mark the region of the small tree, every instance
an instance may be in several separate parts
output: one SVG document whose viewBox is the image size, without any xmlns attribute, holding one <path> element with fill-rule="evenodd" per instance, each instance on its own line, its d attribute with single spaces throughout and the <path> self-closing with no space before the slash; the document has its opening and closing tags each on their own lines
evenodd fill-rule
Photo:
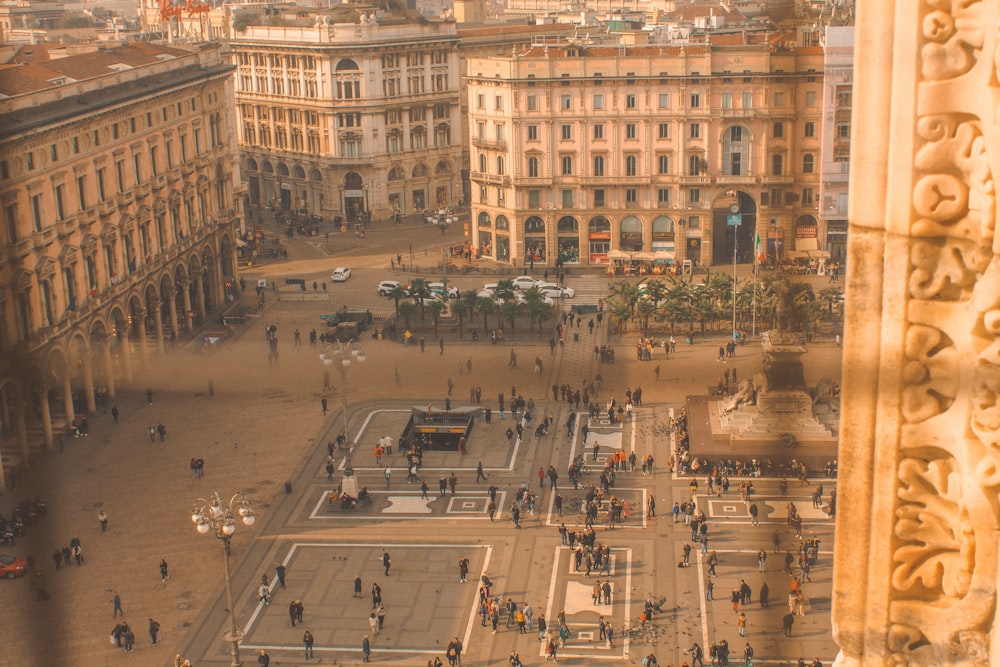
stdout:
<svg viewBox="0 0 1000 667">
<path fill-rule="evenodd" d="M 419 306 L 421 320 L 424 319 L 425 309 L 425 301 L 431 297 L 431 292 L 427 281 L 418 277 L 412 281 L 408 291 L 410 296 L 414 298 Z"/>
<path fill-rule="evenodd" d="M 434 335 L 438 336 L 438 325 L 441 314 L 447 309 L 447 305 L 442 301 L 435 299 L 427 303 L 427 310 L 429 310 L 433 320 L 434 328 Z"/>
<path fill-rule="evenodd" d="M 461 299 L 457 299 L 452 302 L 451 307 L 452 313 L 458 318 L 459 334 L 460 340 L 464 334 L 464 317 L 471 314 L 472 310 L 468 303 Z"/>
<path fill-rule="evenodd" d="M 407 297 L 407 290 L 400 285 L 398 285 L 388 292 L 388 296 L 393 299 L 395 312 L 396 316 L 399 317 L 399 312 L 400 302 Z"/>
<path fill-rule="evenodd" d="M 416 313 L 418 309 L 415 303 L 405 301 L 399 304 L 398 311 L 399 316 L 403 317 L 407 330 L 412 330 L 411 323 L 411 316 Z"/>
<path fill-rule="evenodd" d="M 501 316 L 510 323 L 510 330 L 511 338 L 514 339 L 515 329 L 515 323 L 517 316 L 522 312 L 522 304 L 518 303 L 515 299 L 508 299 L 500 308 Z"/>
</svg>

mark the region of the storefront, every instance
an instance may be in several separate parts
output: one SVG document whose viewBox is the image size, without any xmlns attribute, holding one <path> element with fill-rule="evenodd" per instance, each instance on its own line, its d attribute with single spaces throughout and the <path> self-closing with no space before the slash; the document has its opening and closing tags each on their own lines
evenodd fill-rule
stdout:
<svg viewBox="0 0 1000 667">
<path fill-rule="evenodd" d="M 524 259 L 525 265 L 543 264 L 547 262 L 547 253 L 545 231 L 546 229 L 545 222 L 540 216 L 531 216 L 524 221 Z"/>
<path fill-rule="evenodd" d="M 508 262 L 510 258 L 509 222 L 506 216 L 501 214 L 496 216 L 496 222 L 495 226 L 496 232 L 496 251 L 495 258 L 497 261 Z"/>
<path fill-rule="evenodd" d="M 488 212 L 480 212 L 477 218 L 477 227 L 478 255 L 484 257 L 493 257 L 493 235 L 491 229 L 491 221 Z"/>
<path fill-rule="evenodd" d="M 818 226 L 816 218 L 810 215 L 802 215 L 797 218 L 795 226 L 795 252 L 806 252 L 818 250 Z"/>
<path fill-rule="evenodd" d="M 644 248 L 642 222 L 637 216 L 627 216 L 620 222 L 620 230 L 619 249 L 625 252 L 641 252 Z"/>
<path fill-rule="evenodd" d="M 561 266 L 567 264 L 580 264 L 579 222 L 575 217 L 569 216 L 564 216 L 557 222 L 557 245 L 558 251 L 557 266 Z"/>
<path fill-rule="evenodd" d="M 588 226 L 588 261 L 590 265 L 604 265 L 609 263 L 608 254 L 610 250 L 611 232 L 611 224 L 608 218 L 604 216 L 596 216 L 589 221 Z"/>
<path fill-rule="evenodd" d="M 830 254 L 832 261 L 839 263 L 843 262 L 846 258 L 847 232 L 847 220 L 829 220 L 827 223 L 827 238 L 826 249 Z"/>
<path fill-rule="evenodd" d="M 653 220 L 652 227 L 652 251 L 654 255 L 654 262 L 658 263 L 673 264 L 676 258 L 675 225 L 673 219 L 668 216 L 659 216 Z"/>
</svg>

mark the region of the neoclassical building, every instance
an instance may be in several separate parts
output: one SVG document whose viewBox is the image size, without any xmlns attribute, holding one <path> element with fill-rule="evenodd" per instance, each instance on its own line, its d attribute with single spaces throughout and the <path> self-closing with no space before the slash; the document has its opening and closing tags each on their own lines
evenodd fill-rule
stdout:
<svg viewBox="0 0 1000 667">
<path fill-rule="evenodd" d="M 325 12 L 303 18 L 287 17 L 284 26 L 248 25 L 231 40 L 231 57 L 236 66 L 235 87 L 239 143 L 250 203 L 352 220 L 369 211 L 374 220 L 457 204 L 462 197 L 462 157 L 457 36 L 454 21 L 418 23 L 363 15 L 353 22 L 338 22 Z"/>
<path fill-rule="evenodd" d="M 819 47 L 797 47 L 780 35 L 728 33 L 710 36 L 710 43 L 681 46 L 594 46 L 569 42 L 533 46 L 503 57 L 475 58 L 467 65 L 471 163 L 473 243 L 481 255 L 514 265 L 601 265 L 613 257 L 645 253 L 663 259 L 709 264 L 733 262 L 751 262 L 756 251 L 765 261 L 822 248 L 826 236 L 817 219 L 823 91 L 823 50 Z"/>
<path fill-rule="evenodd" d="M 237 216 L 239 174 L 232 121 L 232 69 L 220 56 L 219 45 L 204 45 L 192 51 L 140 43 L 131 44 L 0 71 L 0 203 L 4 220 L 0 238 L 0 404 L 3 468 L 29 464 L 34 446 L 51 448 L 62 430 L 80 412 L 93 411 L 100 397 L 114 398 L 117 383 L 131 378 L 137 367 L 218 314 L 235 295 L 234 226 Z"/>
</svg>

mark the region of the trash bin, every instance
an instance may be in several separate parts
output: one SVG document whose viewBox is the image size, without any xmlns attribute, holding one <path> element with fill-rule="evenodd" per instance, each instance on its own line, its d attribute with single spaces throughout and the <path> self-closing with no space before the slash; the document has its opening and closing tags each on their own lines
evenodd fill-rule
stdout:
<svg viewBox="0 0 1000 667">
<path fill-rule="evenodd" d="M 574 332 L 573 336 L 574 342 L 579 342 L 580 338 L 580 336 L 579 332 Z"/>
</svg>

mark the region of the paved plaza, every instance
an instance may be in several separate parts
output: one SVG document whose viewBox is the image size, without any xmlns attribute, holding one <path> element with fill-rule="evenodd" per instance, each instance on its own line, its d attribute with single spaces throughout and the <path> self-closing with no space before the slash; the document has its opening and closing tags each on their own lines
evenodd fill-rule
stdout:
<svg viewBox="0 0 1000 667">
<path fill-rule="evenodd" d="M 820 481 L 829 495 L 835 480 L 795 482 L 781 499 L 776 478 L 755 480 L 761 522 L 754 526 L 734 486 L 726 497 L 696 498 L 708 517 L 710 548 L 718 554 L 717 576 L 708 577 L 706 558 L 692 542 L 691 567 L 678 568 L 691 529 L 673 521 L 671 506 L 690 497 L 689 480 L 669 472 L 669 415 L 680 412 L 689 394 L 702 394 L 720 372 L 712 342 L 680 347 L 672 357 L 635 362 L 632 335 L 609 338 L 602 327 L 549 352 L 548 334 L 522 332 L 514 346 L 448 339 L 443 350 L 365 339 L 366 363 L 350 367 L 347 386 L 354 473 L 372 501 L 348 510 L 328 500 L 343 478 L 346 452 L 336 450 L 333 482 L 327 480 L 327 446 L 343 428 L 342 387 L 324 392 L 318 347 L 292 345 L 292 329 L 310 330 L 328 304 L 269 302 L 263 315 L 211 355 L 175 351 L 120 392 L 118 425 L 107 414 L 92 417 L 89 437 L 72 440 L 28 474 L 25 489 L 6 494 L 5 504 L 40 491 L 51 510 L 13 550 L 36 557 L 51 599 L 37 602 L 27 579 L 3 582 L 6 603 L 0 611 L 9 665 L 171 665 L 179 653 L 197 667 L 230 665 L 229 646 L 222 639 L 233 611 L 245 633 L 240 657 L 253 666 L 262 648 L 272 656 L 272 665 L 361 664 L 361 637 L 370 634 L 373 663 L 424 666 L 457 637 L 464 645 L 463 665 L 507 664 L 512 650 L 528 665 L 546 661 L 537 630 L 521 634 L 501 616 L 497 635 L 480 619 L 479 581 L 485 574 L 493 583 L 491 594 L 533 607 L 534 622 L 564 614 L 570 633 L 558 659 L 572 664 L 635 663 L 653 652 L 661 665 L 682 665 L 693 642 L 706 646 L 727 639 L 735 665 L 748 641 L 755 649 L 755 664 L 792 665 L 799 656 L 829 664 L 837 651 L 830 634 L 833 521 L 810 503 L 811 490 Z M 477 419 L 464 455 L 453 449 L 426 451 L 417 481 L 408 484 L 405 454 L 397 450 L 376 463 L 374 445 L 386 433 L 397 438 L 413 406 L 444 406 L 449 379 L 455 386 L 450 405 L 493 408 L 491 424 Z M 617 448 L 656 459 L 652 473 L 619 471 L 612 493 L 629 504 L 629 517 L 611 530 L 603 512 L 594 526 L 597 542 L 611 546 L 611 559 L 606 572 L 578 570 L 558 527 L 584 532 L 582 501 L 610 452 Z M 239 526 L 232 543 L 234 609 L 227 610 L 220 543 L 195 531 L 190 519 L 192 504 L 217 489 L 225 498 L 239 490 L 255 499 L 256 526 Z M 592 424 L 587 443 L 581 439 L 587 415 L 552 397 L 552 385 L 578 385 L 600 373 L 600 403 L 641 385 L 644 404 L 622 425 Z M 791 578 L 782 571 L 784 553 L 799 546 L 785 508 L 793 500 L 804 520 L 803 537 L 818 537 L 821 547 L 791 639 L 781 634 Z M 520 443 L 507 441 L 510 413 L 499 419 L 496 396 L 512 391 L 534 401 L 534 418 Z M 805 370 L 808 382 L 839 375 L 839 351 L 828 342 L 811 347 Z M 136 651 L 128 656 L 109 642 L 115 591 L 138 640 Z M 753 590 L 745 639 L 739 636 L 730 592 L 743 579 Z M 665 600 L 649 631 L 624 639 L 619 629 L 637 622 L 650 596 Z M 48 554 L 79 536 L 86 562 L 54 568 Z M 519 530 L 510 520 L 511 502 L 525 485 L 538 495 L 534 514 L 522 513 Z M 760 347 L 750 342 L 729 362 L 746 378 L 760 367 Z M 267 366 L 264 325 L 278 324 L 282 355 L 278 368 Z M 385 623 L 376 636 L 369 624 L 372 584 L 381 586 Z M 565 471 L 578 454 L 589 462 L 579 490 L 572 487 Z M 593 346 L 615 344 L 617 363 L 604 365 L 594 358 Z M 591 590 L 597 580 L 611 583 L 611 604 L 595 604 Z M 540 485 L 536 471 L 553 466 L 559 473 L 558 489 Z M 145 430 L 160 421 L 168 427 L 165 442 L 150 443 Z M 612 645 L 597 636 L 601 616 L 618 630 Z M 305 660 L 301 637 L 307 628 L 315 638 L 315 659 Z M 357 267 L 353 280 L 374 285 L 383 274 Z M 150 617 L 161 623 L 161 643 L 154 648 L 146 631 Z M 273 590 L 270 605 L 260 601 L 256 592 L 263 574 Z M 301 600 L 304 620 L 292 627 L 287 607 Z M 496 485 L 498 511 L 492 522 L 487 511 L 490 485 Z M 579 294 L 605 278 L 570 278 Z M 189 461 L 205 458 L 205 477 L 192 478 Z M 534 427 L 543 416 L 552 416 L 548 435 L 536 437 Z M 457 487 L 441 495 L 438 483 L 454 474 Z M 468 581 L 459 582 L 458 559 L 469 559 Z M 766 580 L 771 604 L 762 608 L 757 593 Z M 276 581 L 276 564 L 287 568 L 284 588 Z M 96 517 L 103 508 L 110 518 L 104 533 Z M 467 400 L 476 386 L 482 388 L 482 404 Z M 757 552 L 768 549 L 764 572 L 758 569 Z M 543 358 L 545 372 L 535 374 L 530 360 Z M 159 576 L 160 559 L 169 562 L 169 579 Z M 512 348 L 522 361 L 516 369 L 508 365 Z M 362 579 L 362 597 L 353 597 L 355 578 Z M 382 554 L 391 555 L 391 571 L 385 575 Z M 602 446 L 595 462 L 591 446 L 595 438 Z M 563 497 L 562 515 L 555 508 L 556 492 Z M 394 471 L 387 489 L 384 464 Z M 487 480 L 475 480 L 481 462 Z M 420 480 L 430 487 L 423 499 Z"/>
</svg>

